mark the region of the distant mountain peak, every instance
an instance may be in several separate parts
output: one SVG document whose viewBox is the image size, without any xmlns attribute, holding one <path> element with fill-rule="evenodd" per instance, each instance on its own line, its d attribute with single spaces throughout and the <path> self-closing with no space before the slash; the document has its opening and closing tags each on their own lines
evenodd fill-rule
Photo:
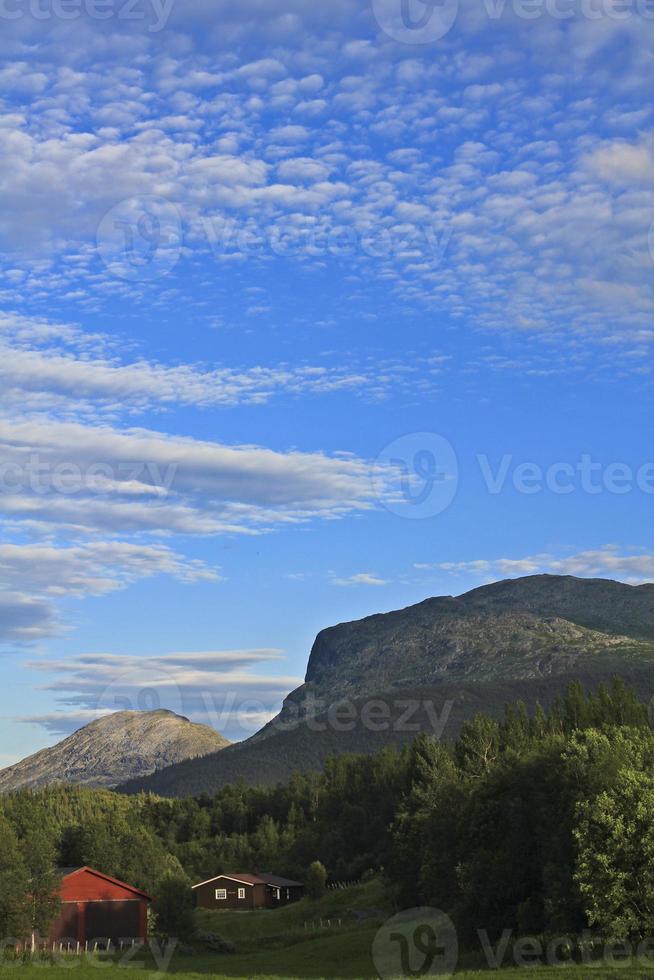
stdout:
<svg viewBox="0 0 654 980">
<path fill-rule="evenodd" d="M 53 747 L 44 749 L 0 772 L 0 793 L 29 788 L 33 789 L 56 783 L 112 788 L 128 779 L 145 777 L 171 765 L 217 752 L 230 744 L 226 738 L 208 726 L 197 724 L 167 709 L 159 709 L 151 712 L 121 711 L 97 719 L 72 734 Z"/>
</svg>

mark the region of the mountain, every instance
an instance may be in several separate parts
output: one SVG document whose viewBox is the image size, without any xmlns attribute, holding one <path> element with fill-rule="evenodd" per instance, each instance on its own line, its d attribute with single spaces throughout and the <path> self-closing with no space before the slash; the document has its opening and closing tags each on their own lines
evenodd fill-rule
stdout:
<svg viewBox="0 0 654 980">
<path fill-rule="evenodd" d="M 631 586 L 612 581 L 541 575 L 493 583 L 457 597 L 435 597 L 408 608 L 329 628 L 318 634 L 310 655 L 305 684 L 287 697 L 281 716 L 315 714 L 311 702 L 357 697 L 393 687 L 429 683 L 440 678 L 455 681 L 523 680 L 573 673 L 596 666 L 622 666 L 654 661 L 654 585 Z"/>
<path fill-rule="evenodd" d="M 0 772 L 0 793 L 23 789 L 32 789 L 55 783 L 70 783 L 91 787 L 113 787 L 129 779 L 149 776 L 162 768 L 217 752 L 230 744 L 221 734 L 206 726 L 193 723 L 187 719 L 165 709 L 150 712 L 122 711 L 99 719 L 77 731 L 53 747 L 47 748 Z"/>
<path fill-rule="evenodd" d="M 532 707 L 538 699 L 545 707 L 576 678 L 590 689 L 618 674 L 648 699 L 654 695 L 654 585 L 632 586 L 613 581 L 546 575 L 497 582 L 456 597 L 436 597 L 403 609 L 328 628 L 319 633 L 311 651 L 304 685 L 288 696 L 278 717 L 247 741 L 229 747 L 221 753 L 174 766 L 120 787 L 129 793 L 144 789 L 168 795 L 183 795 L 213 790 L 240 777 L 256 785 L 287 779 L 293 770 L 320 768 L 330 754 L 345 751 L 374 752 L 389 744 L 404 744 L 420 730 L 434 731 L 445 738 L 455 738 L 462 723 L 480 710 L 498 717 L 506 703 L 520 698 Z M 344 701 L 350 702 L 339 716 L 334 706 Z"/>
</svg>

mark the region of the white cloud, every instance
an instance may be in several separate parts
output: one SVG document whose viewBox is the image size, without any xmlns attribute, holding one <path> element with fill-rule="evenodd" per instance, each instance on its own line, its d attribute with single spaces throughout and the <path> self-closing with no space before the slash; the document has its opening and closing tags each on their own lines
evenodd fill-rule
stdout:
<svg viewBox="0 0 654 980">
<path fill-rule="evenodd" d="M 360 572 L 344 578 L 338 577 L 332 577 L 333 584 L 345 587 L 362 585 L 367 586 L 384 586 L 391 583 L 387 580 L 383 579 L 374 573 L 366 572 Z"/>
<path fill-rule="evenodd" d="M 41 640 L 61 629 L 56 604 L 63 597 L 101 596 L 155 575 L 168 575 L 186 583 L 218 580 L 218 571 L 163 544 L 146 544 L 138 538 L 145 533 L 161 536 L 183 535 L 258 534 L 318 518 L 332 519 L 377 506 L 371 478 L 372 465 L 351 455 L 274 451 L 258 446 L 230 446 L 148 430 L 60 421 L 43 417 L 0 417 L 1 484 L 0 518 L 15 541 L 0 545 L 0 643 Z M 39 534 L 41 543 L 25 543 L 24 534 Z"/>
<path fill-rule="evenodd" d="M 159 575 L 168 575 L 185 584 L 220 580 L 218 572 L 199 560 L 187 559 L 168 547 L 144 545 L 126 541 L 106 540 L 66 547 L 55 544 L 0 544 L 0 646 L 6 648 L 16 644 L 34 643 L 55 635 L 65 629 L 58 614 L 57 600 L 70 597 L 101 596 L 122 589 L 139 580 Z"/>
<path fill-rule="evenodd" d="M 22 719 L 40 724 L 55 734 L 66 734 L 76 727 L 116 710 L 152 710 L 164 708 L 208 724 L 232 738 L 242 738 L 259 728 L 277 712 L 285 695 L 302 683 L 302 678 L 293 675 L 264 673 L 261 669 L 284 661 L 282 652 L 275 649 L 184 652 L 146 657 L 140 655 L 88 654 L 64 660 L 29 662 L 28 668 L 57 679 L 46 679 L 44 689 L 54 694 L 60 708 L 57 712 Z"/>
<path fill-rule="evenodd" d="M 654 183 L 654 142 L 650 139 L 637 143 L 631 143 L 625 140 L 607 141 L 589 153 L 584 160 L 585 165 L 602 179 L 620 185 L 627 185 L 640 183 L 650 185 Z"/>
<path fill-rule="evenodd" d="M 41 639 L 54 633 L 58 626 L 51 604 L 41 599 L 11 591 L 0 591 L 0 644 L 30 643 Z"/>
<path fill-rule="evenodd" d="M 376 502 L 370 478 L 371 466 L 360 459 L 294 451 L 283 453 L 255 446 L 230 446 L 143 429 L 119 430 L 109 426 L 93 426 L 36 419 L 13 421 L 0 419 L 0 445 L 3 455 L 2 473 L 5 491 L 0 507 L 6 516 L 48 521 L 97 530 L 139 530 L 192 532 L 196 520 L 198 533 L 215 533 L 320 517 L 333 517 L 372 507 Z M 154 499 L 133 499 L 151 494 Z"/>
<path fill-rule="evenodd" d="M 545 553 L 518 558 L 479 559 L 470 561 L 437 563 L 432 565 L 418 564 L 414 567 L 420 571 L 431 570 L 478 575 L 489 581 L 502 577 L 509 577 L 547 573 L 583 577 L 594 577 L 613 578 L 632 584 L 637 584 L 654 581 L 654 555 L 647 553 L 622 553 L 616 545 L 607 545 L 598 549 L 585 551 L 572 555 L 560 557 Z"/>
<path fill-rule="evenodd" d="M 136 580 L 162 574 L 171 575 L 184 582 L 213 581 L 218 579 L 218 573 L 201 562 L 183 559 L 168 547 L 142 545 L 121 541 L 100 541 L 73 547 L 59 547 L 52 545 L 26 545 L 0 544 L 0 589 L 14 587 L 28 590 L 43 597 L 102 595 L 119 589 Z"/>
<path fill-rule="evenodd" d="M 363 398 L 379 397 L 405 381 L 399 364 L 395 370 L 389 368 L 382 378 L 370 366 L 303 364 L 279 364 L 271 367 L 257 366 L 245 368 L 212 367 L 190 364 L 167 365 L 140 358 L 127 362 L 117 339 L 99 334 L 86 334 L 76 325 L 30 318 L 14 313 L 0 313 L 0 383 L 3 389 L 3 408 L 14 406 L 24 414 L 28 410 L 94 415 L 104 412 L 141 412 L 152 407 L 190 405 L 205 408 L 244 404 L 261 405 L 279 396 L 322 396 L 340 392 L 352 392 Z M 269 306 L 250 307 L 253 312 L 269 312 Z"/>
<path fill-rule="evenodd" d="M 232 52 L 159 53 L 126 74 L 110 61 L 106 69 L 118 96 L 108 107 L 103 76 L 87 66 L 71 78 L 45 61 L 39 75 L 51 80 L 37 103 L 25 99 L 0 128 L 0 147 L 6 159 L 0 237 L 12 251 L 12 278 L 6 279 L 6 296 L 61 294 L 64 286 L 84 303 L 115 284 L 95 254 L 96 229 L 104 213 L 119 201 L 150 194 L 170 200 L 183 216 L 184 263 L 207 259 L 217 248 L 207 237 L 207 223 L 234 217 L 241 233 L 253 219 L 265 230 L 280 226 L 288 240 L 313 221 L 324 242 L 343 228 L 359 242 L 372 229 L 377 237 L 399 230 L 412 244 L 378 256 L 356 246 L 350 260 L 353 273 L 382 281 L 397 302 L 469 317 L 482 328 L 563 331 L 590 345 L 604 334 L 627 341 L 650 322 L 654 299 L 647 235 L 652 213 L 652 136 L 629 94 L 653 47 L 634 16 L 628 24 L 591 23 L 580 16 L 570 25 L 546 16 L 524 24 L 508 14 L 492 24 L 491 55 L 465 48 L 473 10 L 464 3 L 456 32 L 445 45 L 400 59 L 383 38 L 302 36 L 301 56 L 294 44 L 306 19 L 315 25 L 324 16 L 299 4 L 282 54 L 240 61 Z M 583 65 L 590 52 L 627 36 L 638 52 L 631 70 L 620 74 L 620 134 L 598 142 L 593 130 L 597 112 L 611 107 L 604 85 L 583 70 L 568 105 L 559 81 L 573 48 Z M 147 365 L 142 384 L 172 388 L 182 374 L 182 390 L 210 388 L 211 370 L 184 377 L 184 369 Z M 225 371 L 215 385 L 229 397 L 268 397 L 266 383 Z M 97 384 L 131 388 L 134 365 L 96 364 L 92 371 Z M 240 8 L 226 16 L 238 37 L 251 16 L 255 36 L 266 35 L 272 13 Z M 516 29 L 534 57 L 542 94 L 534 98 L 525 73 L 526 52 L 504 47 Z M 605 303 L 601 288 L 591 289 L 580 303 L 579 283 L 613 284 L 616 294 L 636 301 Z M 442 156 L 423 153 L 427 130 L 443 133 Z M 333 261 L 333 252 L 299 248 L 297 262 Z M 366 75 L 352 73 L 344 42 L 349 52 L 366 52 Z M 444 253 L 425 244 L 425 233 L 449 236 Z M 38 380 L 43 369 L 23 357 L 16 368 Z M 358 15 L 354 4 L 341 4 L 342 27 Z M 61 94 L 74 83 L 77 101 L 60 106 Z M 12 78 L 29 77 L 22 60 L 12 67 Z M 302 126 L 288 122 L 296 111 L 310 113 Z M 379 133 L 387 142 L 384 156 L 375 160 Z M 321 93 L 315 121 L 311 116 L 311 94 Z M 57 362 L 51 373 L 75 369 Z M 219 246 L 216 258 L 229 261 Z M 270 247 L 264 259 L 276 261 Z"/>
</svg>

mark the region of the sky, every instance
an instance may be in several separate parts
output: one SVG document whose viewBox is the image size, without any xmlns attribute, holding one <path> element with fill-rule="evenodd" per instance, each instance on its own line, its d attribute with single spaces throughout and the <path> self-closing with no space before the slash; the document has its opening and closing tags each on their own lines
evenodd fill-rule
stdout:
<svg viewBox="0 0 654 980">
<path fill-rule="evenodd" d="M 652 390 L 654 294 L 654 124 L 649 81 L 654 73 L 654 0 L 325 0 L 183 0 L 0 0 L 0 666 L 0 765 L 7 765 L 113 710 L 165 707 L 242 739 L 261 726 L 303 678 L 313 639 L 326 626 L 508 577 L 545 572 L 615 578 L 633 584 L 654 580 Z"/>
</svg>

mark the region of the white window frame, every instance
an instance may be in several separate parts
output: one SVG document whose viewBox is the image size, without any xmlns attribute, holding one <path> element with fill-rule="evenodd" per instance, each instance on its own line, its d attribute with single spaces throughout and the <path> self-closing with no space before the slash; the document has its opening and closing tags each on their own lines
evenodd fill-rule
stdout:
<svg viewBox="0 0 654 980">
<path fill-rule="evenodd" d="M 220 901 L 227 900 L 227 889 L 226 888 L 222 889 L 215 889 L 215 900 Z"/>
<path fill-rule="evenodd" d="M 238 890 L 238 899 L 240 900 L 244 900 L 246 896 L 246 889 L 243 887 L 239 887 Z"/>
</svg>

